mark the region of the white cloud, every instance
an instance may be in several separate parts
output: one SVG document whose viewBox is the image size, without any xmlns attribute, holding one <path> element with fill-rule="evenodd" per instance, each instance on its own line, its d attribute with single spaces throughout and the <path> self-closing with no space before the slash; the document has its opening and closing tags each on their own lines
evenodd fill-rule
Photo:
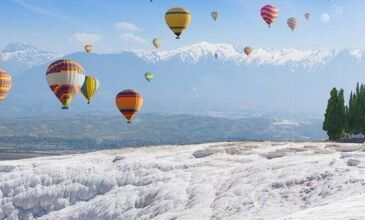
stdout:
<svg viewBox="0 0 365 220">
<path fill-rule="evenodd" d="M 75 33 L 70 39 L 70 41 L 75 42 L 79 42 L 84 44 L 89 43 L 95 43 L 101 40 L 102 38 L 102 36 L 97 34 L 89 33 Z"/>
<path fill-rule="evenodd" d="M 138 36 L 133 33 L 124 33 L 119 36 L 119 37 L 122 41 L 130 43 L 141 44 L 147 44 L 147 41 L 141 37 Z"/>
<path fill-rule="evenodd" d="M 325 23 L 329 22 L 330 18 L 331 18 L 329 14 L 327 13 L 322 13 L 321 16 L 321 21 Z"/>
<path fill-rule="evenodd" d="M 118 30 L 125 31 L 133 32 L 140 31 L 140 28 L 136 25 L 132 23 L 126 22 L 119 22 L 114 24 L 114 29 Z"/>
<path fill-rule="evenodd" d="M 337 5 L 336 7 L 335 5 L 335 10 L 336 14 L 342 15 L 343 13 L 343 8 L 342 7 Z"/>
</svg>

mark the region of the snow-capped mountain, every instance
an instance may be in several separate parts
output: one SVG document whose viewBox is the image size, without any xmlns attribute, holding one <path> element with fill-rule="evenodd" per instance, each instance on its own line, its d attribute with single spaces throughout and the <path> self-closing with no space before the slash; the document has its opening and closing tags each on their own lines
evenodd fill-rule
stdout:
<svg viewBox="0 0 365 220">
<path fill-rule="evenodd" d="M 242 142 L 238 143 L 216 143 L 195 145 L 150 147 L 103 151 L 79 155 L 70 155 L 0 162 L 0 219 L 75 219 L 84 220 L 124 219 L 151 219 L 162 220 L 169 219 L 184 220 L 226 219 L 269 220 L 334 220 L 365 219 L 365 153 L 363 144 L 339 144 L 319 142 L 296 143 L 258 142 Z"/>
<path fill-rule="evenodd" d="M 49 62 L 61 56 L 58 54 L 39 49 L 32 45 L 25 43 L 11 43 L 13 44 L 8 44 L 5 48 L 0 51 L 0 68 L 6 69 L 8 71 L 13 75 L 15 75 L 33 67 Z"/>
<path fill-rule="evenodd" d="M 243 52 L 243 46 L 237 46 L 226 44 L 214 44 L 203 42 L 189 46 L 170 50 L 150 51 L 125 51 L 113 54 L 88 54 L 81 52 L 70 54 L 64 57 L 77 61 L 84 66 L 86 73 L 97 77 L 101 83 L 101 87 L 93 106 L 97 109 L 114 109 L 114 98 L 115 94 L 126 88 L 132 88 L 141 92 L 148 101 L 143 110 L 147 112 L 174 112 L 192 114 L 206 112 L 215 112 L 230 116 L 227 112 L 250 112 L 256 114 L 281 114 L 285 120 L 288 113 L 300 116 L 310 115 L 321 119 L 328 99 L 330 89 L 337 87 L 344 88 L 347 95 L 355 87 L 356 83 L 365 81 L 364 71 L 365 67 L 364 50 L 354 49 L 334 50 L 330 49 L 308 50 L 286 49 L 277 50 L 258 48 L 248 58 Z M 34 113 L 58 107 L 58 103 L 45 84 L 44 75 L 50 60 L 42 64 L 28 69 L 14 79 L 14 87 L 5 103 L 15 108 L 25 110 L 19 114 L 29 113 L 29 103 Z M 89 109 L 79 98 L 72 103 L 76 111 Z M 152 71 L 156 78 L 150 83 L 145 82 L 144 73 L 148 71 Z M 34 61 L 30 58 L 32 65 L 42 61 Z M 9 108 L 0 108 L 1 113 Z M 45 62 L 53 57 L 46 56 Z M 218 52 L 218 59 L 213 55 Z"/>
<path fill-rule="evenodd" d="M 202 42 L 193 45 L 171 50 L 163 51 L 135 51 L 136 55 L 148 62 L 154 63 L 159 62 L 166 62 L 173 59 L 179 59 L 183 62 L 189 64 L 194 64 L 214 58 L 214 55 L 217 54 L 219 60 L 232 62 L 238 65 L 248 65 L 252 64 L 257 65 L 269 65 L 295 67 L 306 67 L 311 68 L 317 66 L 322 66 L 327 64 L 340 56 L 341 60 L 344 56 L 352 58 L 355 61 L 361 60 L 364 52 L 363 50 L 355 49 L 345 49 L 341 51 L 325 48 L 317 50 L 281 49 L 277 50 L 261 48 L 256 48 L 248 58 L 243 51 L 245 47 L 228 44 L 214 44 L 206 42 Z"/>
</svg>

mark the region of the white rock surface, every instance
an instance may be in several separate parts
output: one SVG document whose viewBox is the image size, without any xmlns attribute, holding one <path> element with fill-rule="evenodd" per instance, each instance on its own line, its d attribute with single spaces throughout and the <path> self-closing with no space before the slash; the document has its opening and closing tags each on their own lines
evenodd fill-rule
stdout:
<svg viewBox="0 0 365 220">
<path fill-rule="evenodd" d="M 79 155 L 71 155 L 0 162 L 0 219 L 168 219 L 279 219 L 283 220 L 302 219 L 330 220 L 335 219 L 365 219 L 365 156 L 364 147 L 360 144 L 351 144 L 272 142 L 243 142 L 241 143 L 219 143 L 179 146 L 166 146 L 102 151 Z M 355 166 L 346 165 L 350 159 L 360 162 Z M 122 160 L 115 160 L 116 156 Z"/>
</svg>

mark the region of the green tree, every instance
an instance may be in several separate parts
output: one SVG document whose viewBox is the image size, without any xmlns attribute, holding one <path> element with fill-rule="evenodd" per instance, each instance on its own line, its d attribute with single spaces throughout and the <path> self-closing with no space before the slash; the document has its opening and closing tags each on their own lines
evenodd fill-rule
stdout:
<svg viewBox="0 0 365 220">
<path fill-rule="evenodd" d="M 339 91 L 335 88 L 334 87 L 331 91 L 325 115 L 325 119 L 323 125 L 323 130 L 325 130 L 330 140 L 337 140 L 344 136 L 345 134 L 346 120 L 346 116 L 345 111 L 346 113 L 344 102 L 344 92 L 342 89 Z"/>
</svg>

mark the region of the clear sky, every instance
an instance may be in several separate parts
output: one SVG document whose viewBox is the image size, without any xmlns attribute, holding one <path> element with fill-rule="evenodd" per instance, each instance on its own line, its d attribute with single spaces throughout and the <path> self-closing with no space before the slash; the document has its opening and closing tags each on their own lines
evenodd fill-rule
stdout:
<svg viewBox="0 0 365 220">
<path fill-rule="evenodd" d="M 67 53 L 81 50 L 84 41 L 92 41 L 95 46 L 95 52 L 115 52 L 128 49 L 153 49 L 151 42 L 153 38 L 158 37 L 163 40 L 163 49 L 169 49 L 204 41 L 215 43 L 227 43 L 257 47 L 276 48 L 316 49 L 325 47 L 338 49 L 347 48 L 365 48 L 364 0 L 228 0 L 153 0 L 153 4 L 148 0 L 4 0 L 0 0 L 0 49 L 10 42 L 25 42 L 33 44 L 40 48 L 61 53 Z M 168 9 L 175 6 L 188 8 L 192 15 L 192 23 L 183 35 L 181 40 L 175 40 L 174 36 L 165 24 L 164 15 Z M 266 4 L 275 4 L 279 9 L 279 18 L 270 30 L 260 17 L 260 8 Z M 298 17 L 300 24 L 293 34 L 286 25 L 286 19 L 293 16 Z M 215 10 L 219 11 L 220 16 L 217 22 L 213 22 L 209 14 Z M 311 12 L 311 18 L 308 22 L 304 20 L 304 12 Z"/>
</svg>

